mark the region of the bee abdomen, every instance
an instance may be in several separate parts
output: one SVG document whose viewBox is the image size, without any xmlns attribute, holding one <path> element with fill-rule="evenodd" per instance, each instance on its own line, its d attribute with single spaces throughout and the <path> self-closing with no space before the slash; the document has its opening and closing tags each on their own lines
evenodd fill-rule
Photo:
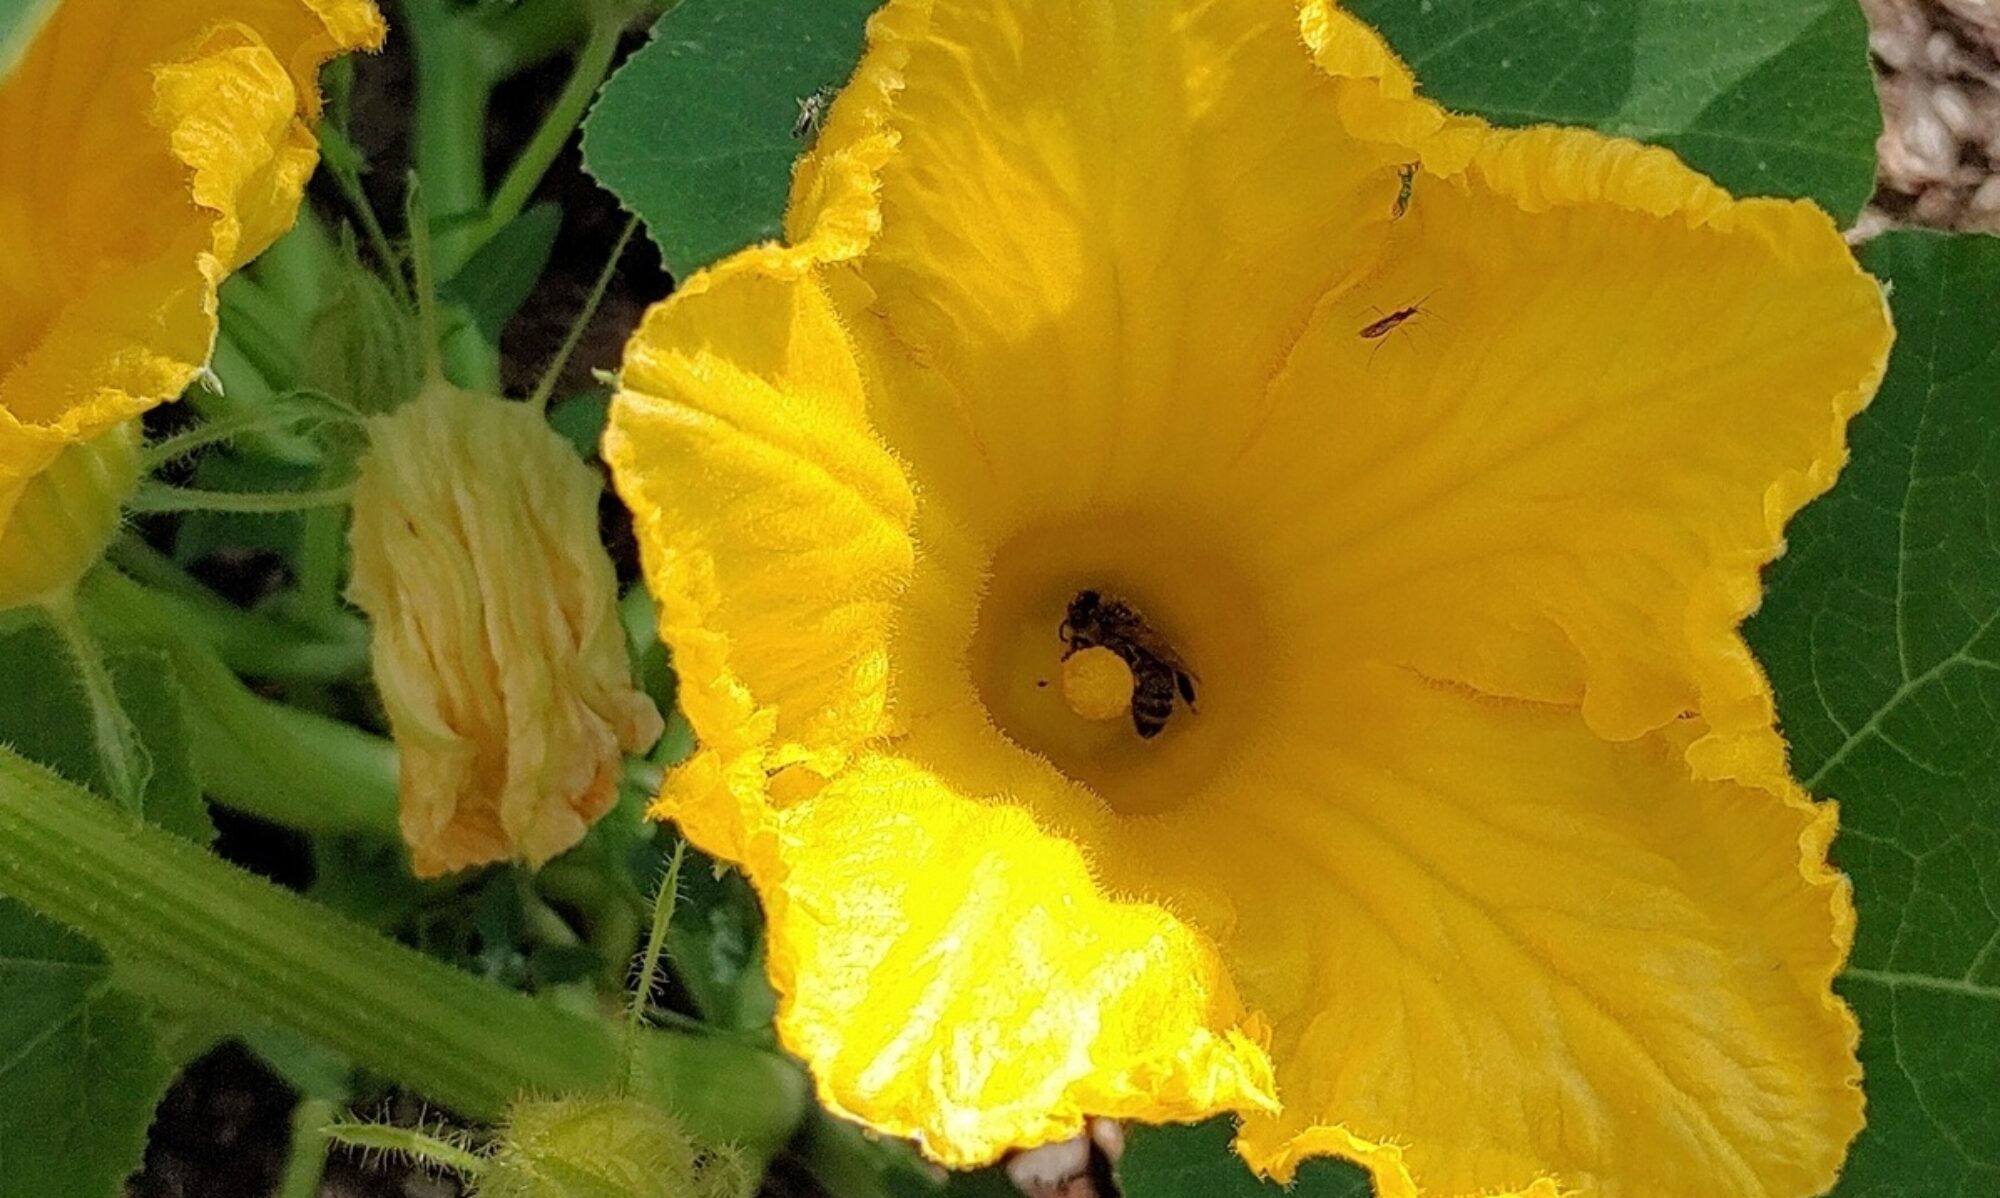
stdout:
<svg viewBox="0 0 2000 1198">
<path fill-rule="evenodd" d="M 1143 672 L 1134 671 L 1136 675 L 1131 708 L 1132 719 L 1135 729 L 1142 738 L 1150 739 L 1161 731 L 1172 714 L 1176 696 L 1174 679 L 1171 670 L 1149 669 Z"/>
</svg>

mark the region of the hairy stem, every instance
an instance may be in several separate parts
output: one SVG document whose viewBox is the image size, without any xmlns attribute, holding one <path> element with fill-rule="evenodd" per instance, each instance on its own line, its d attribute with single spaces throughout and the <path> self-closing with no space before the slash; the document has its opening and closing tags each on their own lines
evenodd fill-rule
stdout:
<svg viewBox="0 0 2000 1198">
<path fill-rule="evenodd" d="M 626 1078 L 622 1038 L 612 1025 L 479 980 L 419 954 L 209 854 L 198 845 L 132 819 L 9 750 L 0 749 L 0 891 L 100 943 L 126 970 L 120 976 L 145 980 L 159 1001 L 246 1022 L 289 1028 L 472 1118 L 495 1119 L 516 1096 L 616 1093 Z M 653 1031 L 645 1034 L 636 1095 L 674 1111 L 694 1135 L 766 1156 L 789 1136 L 803 1110 L 803 1082 L 796 1067 L 776 1055 L 723 1039 Z"/>
</svg>

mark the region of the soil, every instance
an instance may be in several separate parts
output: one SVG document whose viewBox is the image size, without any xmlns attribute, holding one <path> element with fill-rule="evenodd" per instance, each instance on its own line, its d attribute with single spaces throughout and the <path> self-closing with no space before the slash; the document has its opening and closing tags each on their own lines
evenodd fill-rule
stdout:
<svg viewBox="0 0 2000 1198">
<path fill-rule="evenodd" d="M 1878 189 L 1870 210 L 1862 220 L 1863 232 L 1896 223 L 2000 233 L 2000 97 L 2000 7 L 1991 0 L 1861 0 L 1871 23 L 1871 44 L 1886 127 L 1878 145 Z"/>
</svg>

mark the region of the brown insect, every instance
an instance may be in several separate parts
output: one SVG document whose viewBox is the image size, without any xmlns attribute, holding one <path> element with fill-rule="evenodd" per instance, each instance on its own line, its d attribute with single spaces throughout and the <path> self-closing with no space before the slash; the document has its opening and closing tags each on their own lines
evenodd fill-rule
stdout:
<svg viewBox="0 0 2000 1198">
<path fill-rule="evenodd" d="M 1371 340 L 1380 339 L 1421 311 L 1421 305 L 1412 305 L 1392 312 L 1363 327 L 1359 333 L 1361 338 Z"/>
<path fill-rule="evenodd" d="M 1424 306 L 1430 297 L 1427 293 L 1423 298 L 1411 304 L 1396 309 L 1369 322 L 1358 331 L 1362 340 L 1376 342 L 1375 346 L 1368 356 L 1370 364 L 1386 343 L 1386 337 L 1419 315 L 1433 316 L 1430 310 Z"/>
</svg>

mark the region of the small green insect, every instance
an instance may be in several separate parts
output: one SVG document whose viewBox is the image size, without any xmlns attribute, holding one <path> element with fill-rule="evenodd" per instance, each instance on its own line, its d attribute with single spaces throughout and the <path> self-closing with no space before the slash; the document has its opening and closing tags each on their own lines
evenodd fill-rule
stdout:
<svg viewBox="0 0 2000 1198">
<path fill-rule="evenodd" d="M 1407 211 L 1413 190 L 1414 182 L 1420 163 L 1411 161 L 1398 167 L 1399 187 L 1392 210 L 1392 219 L 1401 218 Z"/>
</svg>

